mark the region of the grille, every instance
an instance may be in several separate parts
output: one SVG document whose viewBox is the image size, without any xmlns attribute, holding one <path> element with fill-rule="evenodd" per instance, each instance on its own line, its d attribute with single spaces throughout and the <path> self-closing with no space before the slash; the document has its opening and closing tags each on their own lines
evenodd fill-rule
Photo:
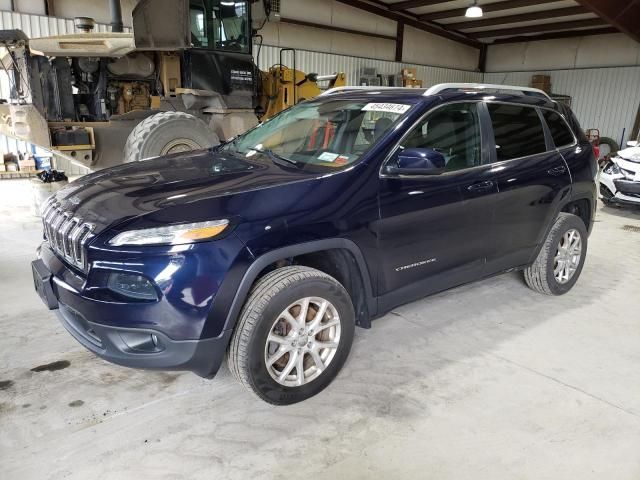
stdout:
<svg viewBox="0 0 640 480">
<path fill-rule="evenodd" d="M 87 268 L 87 262 L 85 245 L 88 240 L 93 237 L 93 226 L 72 215 L 70 212 L 66 212 L 61 208 L 60 204 L 54 201 L 50 201 L 44 208 L 42 212 L 42 217 L 45 236 L 54 252 L 74 266 L 86 272 Z"/>
</svg>

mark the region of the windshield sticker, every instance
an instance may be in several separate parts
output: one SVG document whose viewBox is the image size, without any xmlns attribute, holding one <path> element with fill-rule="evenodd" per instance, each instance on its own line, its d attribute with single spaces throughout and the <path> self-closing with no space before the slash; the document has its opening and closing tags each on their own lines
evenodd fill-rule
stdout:
<svg viewBox="0 0 640 480">
<path fill-rule="evenodd" d="M 328 162 L 334 162 L 339 156 L 339 154 L 329 152 L 325 152 L 318 156 L 318 160 Z"/>
<path fill-rule="evenodd" d="M 387 112 L 392 113 L 403 114 L 412 107 L 410 105 L 391 103 L 370 103 L 361 109 L 364 111 Z"/>
<path fill-rule="evenodd" d="M 349 157 L 344 155 L 339 155 L 335 161 L 336 166 L 337 165 L 344 165 L 348 163 Z"/>
</svg>

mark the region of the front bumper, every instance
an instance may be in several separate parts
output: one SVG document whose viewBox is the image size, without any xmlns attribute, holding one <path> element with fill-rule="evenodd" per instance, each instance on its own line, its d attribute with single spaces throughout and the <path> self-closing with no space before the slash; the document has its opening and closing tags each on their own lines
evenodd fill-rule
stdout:
<svg viewBox="0 0 640 480">
<path fill-rule="evenodd" d="M 128 272 L 135 272 L 152 279 L 159 286 L 161 294 L 159 300 L 154 302 L 130 302 L 106 300 L 93 295 L 96 283 L 91 280 L 104 268 L 114 269 L 115 262 L 95 262 L 88 276 L 83 276 L 71 269 L 54 254 L 45 242 L 39 251 L 39 259 L 32 263 L 34 286 L 46 306 L 55 313 L 63 325 L 83 346 L 105 360 L 128 367 L 154 369 L 191 371 L 201 376 L 211 378 L 221 365 L 232 331 L 222 329 L 227 317 L 212 316 L 211 308 L 213 301 L 225 301 L 229 295 L 219 295 L 219 286 L 229 269 L 218 258 L 233 260 L 235 255 L 226 255 L 222 245 L 208 249 L 202 244 L 186 252 L 172 252 L 168 255 L 148 255 L 144 258 L 121 261 L 116 266 Z M 224 245 L 237 245 L 239 241 L 232 239 Z"/>
<path fill-rule="evenodd" d="M 131 368 L 191 371 L 202 377 L 212 378 L 221 365 L 232 331 L 224 331 L 220 337 L 207 339 L 176 341 L 158 331 L 149 329 L 131 329 L 102 325 L 88 321 L 78 312 L 63 304 L 59 304 L 56 314 L 60 321 L 70 334 L 86 348 L 98 356 L 110 362 Z"/>
<path fill-rule="evenodd" d="M 623 179 L 615 179 L 614 184 L 616 189 L 616 193 L 620 193 L 626 196 L 636 198 L 640 201 L 640 181 L 636 181 Z"/>
</svg>

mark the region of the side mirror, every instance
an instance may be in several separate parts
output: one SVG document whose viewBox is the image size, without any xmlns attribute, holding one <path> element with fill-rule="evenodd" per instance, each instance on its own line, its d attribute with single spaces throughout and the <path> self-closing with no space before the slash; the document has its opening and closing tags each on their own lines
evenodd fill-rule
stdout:
<svg viewBox="0 0 640 480">
<path fill-rule="evenodd" d="M 411 175 L 438 175 L 445 171 L 446 160 L 443 154 L 432 149 L 424 148 L 409 148 L 401 151 L 398 156 L 396 165 L 387 165 L 387 173 Z"/>
<path fill-rule="evenodd" d="M 627 143 L 627 147 L 636 147 L 640 146 L 640 142 L 638 141 L 628 141 Z"/>
</svg>

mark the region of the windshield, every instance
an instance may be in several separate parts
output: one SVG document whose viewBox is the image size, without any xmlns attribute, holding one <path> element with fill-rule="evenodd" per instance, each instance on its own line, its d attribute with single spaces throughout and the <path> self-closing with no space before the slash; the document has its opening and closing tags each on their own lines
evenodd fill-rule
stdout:
<svg viewBox="0 0 640 480">
<path fill-rule="evenodd" d="M 252 157 L 259 153 L 267 153 L 274 161 L 281 160 L 294 164 L 300 168 L 324 167 L 328 169 L 342 168 L 354 163 L 395 125 L 398 120 L 410 109 L 412 105 L 399 103 L 375 103 L 335 99 L 331 101 L 312 101 L 299 104 L 285 111 L 246 133 L 223 147 L 223 150 L 234 152 L 248 158 Z"/>
</svg>

